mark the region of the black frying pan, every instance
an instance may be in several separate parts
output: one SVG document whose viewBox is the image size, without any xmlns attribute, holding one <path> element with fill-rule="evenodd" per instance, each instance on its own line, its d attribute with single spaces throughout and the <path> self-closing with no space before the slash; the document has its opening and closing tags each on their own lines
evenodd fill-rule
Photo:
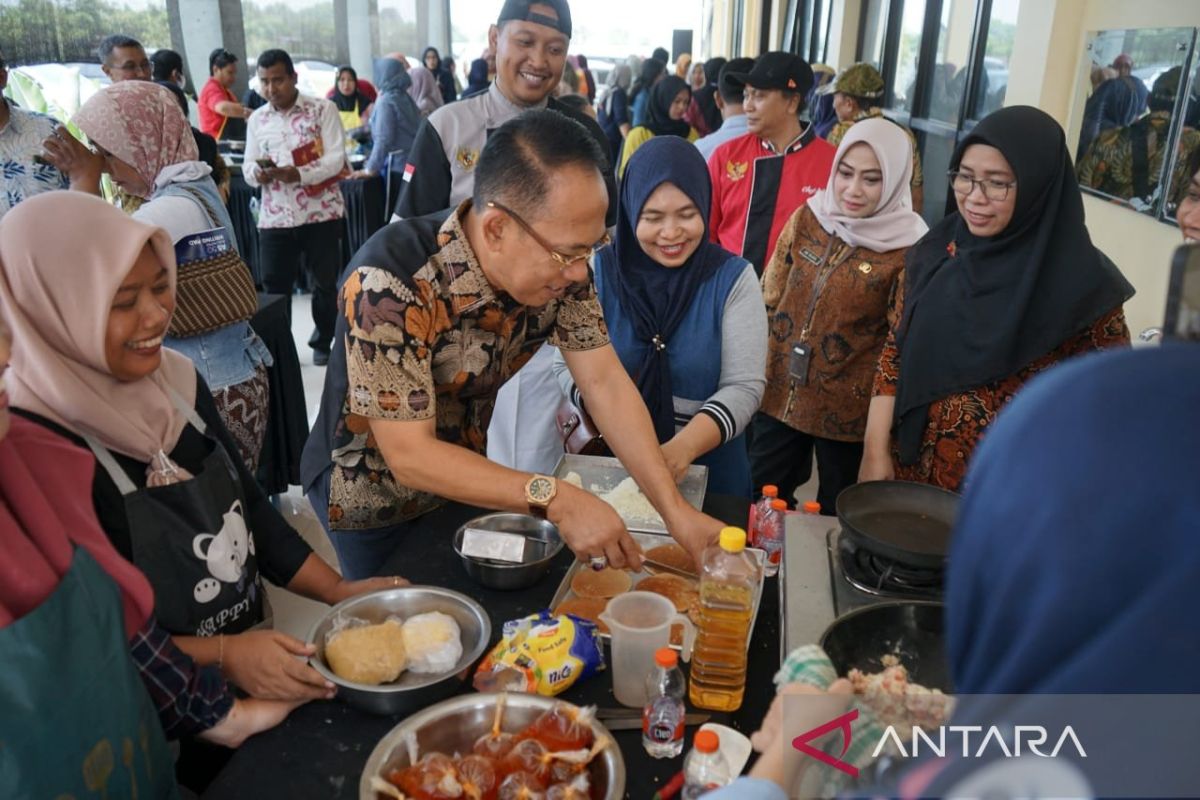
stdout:
<svg viewBox="0 0 1200 800">
<path fill-rule="evenodd" d="M 839 676 L 846 676 L 850 670 L 856 668 L 869 673 L 880 672 L 883 668 L 881 660 L 884 655 L 894 654 L 908 671 L 910 682 L 951 694 L 952 688 L 945 651 L 943 607 L 941 603 L 925 601 L 899 601 L 876 604 L 847 613 L 833 622 L 822 635 L 820 643 L 832 662 Z"/>
<path fill-rule="evenodd" d="M 839 494 L 836 501 L 836 512 L 844 530 L 857 545 L 875 554 L 908 566 L 923 568 L 939 568 L 943 566 L 959 502 L 959 495 L 928 484 L 902 481 L 870 481 L 848 487 Z"/>
</svg>

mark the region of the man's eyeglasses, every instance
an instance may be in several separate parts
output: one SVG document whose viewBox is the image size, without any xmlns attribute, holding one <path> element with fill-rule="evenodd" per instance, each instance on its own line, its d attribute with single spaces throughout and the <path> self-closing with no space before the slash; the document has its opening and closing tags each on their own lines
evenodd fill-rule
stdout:
<svg viewBox="0 0 1200 800">
<path fill-rule="evenodd" d="M 496 209 L 508 215 L 540 246 L 548 253 L 550 257 L 560 265 L 561 269 L 566 269 L 579 262 L 585 261 L 593 256 L 596 252 L 609 244 L 611 240 L 606 232 L 601 240 L 582 254 L 568 255 L 555 250 L 552 245 L 540 236 L 531 226 L 512 210 L 499 203 L 490 201 L 486 203 L 487 207 Z"/>
<path fill-rule="evenodd" d="M 976 179 L 957 171 L 950 171 L 948 175 L 953 191 L 964 198 L 968 196 L 974 191 L 974 187 L 978 185 L 986 198 L 989 200 L 998 202 L 1006 200 L 1011 189 L 1016 185 L 1016 181 L 1008 182 L 991 179 Z"/>
</svg>

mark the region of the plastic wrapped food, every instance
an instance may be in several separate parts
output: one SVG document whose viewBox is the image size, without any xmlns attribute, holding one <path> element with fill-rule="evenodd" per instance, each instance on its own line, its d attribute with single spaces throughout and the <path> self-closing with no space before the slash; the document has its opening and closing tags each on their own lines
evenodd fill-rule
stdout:
<svg viewBox="0 0 1200 800">
<path fill-rule="evenodd" d="M 401 624 L 396 619 L 388 619 L 378 625 L 348 625 L 327 636 L 324 651 L 324 657 L 329 667 L 338 677 L 351 682 L 369 685 L 378 685 L 396 680 L 407 666 L 406 648 Z"/>
<path fill-rule="evenodd" d="M 519 738 L 535 738 L 552 751 L 579 750 L 589 748 L 593 741 L 592 726 L 596 710 L 594 706 L 582 708 L 566 703 L 556 702 L 552 708 L 542 713 Z"/>
<path fill-rule="evenodd" d="M 439 674 L 453 671 L 462 655 L 461 630 L 455 618 L 440 612 L 428 612 L 411 617 L 403 624 L 403 636 L 408 662 L 408 669 L 414 673 Z"/>
<path fill-rule="evenodd" d="M 398 776 L 398 780 L 391 781 L 414 800 L 446 800 L 463 797 L 463 789 L 457 777 L 454 761 L 449 757 L 440 753 L 428 753 L 415 764 L 401 771 Z"/>
<path fill-rule="evenodd" d="M 537 779 L 543 789 L 550 776 L 550 767 L 552 760 L 546 747 L 540 742 L 535 739 L 526 739 L 518 742 L 499 764 L 499 771 L 502 775 L 507 776 L 518 773 L 525 773 Z"/>
<path fill-rule="evenodd" d="M 474 754 L 483 756 L 497 762 L 509 753 L 516 742 L 515 736 L 502 730 L 502 719 L 506 702 L 506 695 L 501 695 L 497 702 L 494 717 L 492 730 L 476 740 L 472 748 Z"/>
<path fill-rule="evenodd" d="M 477 755 L 469 755 L 459 759 L 457 766 L 457 777 L 462 787 L 463 797 L 469 800 L 493 800 L 497 795 L 499 782 L 495 765 L 491 759 Z"/>
<path fill-rule="evenodd" d="M 569 781 L 554 783 L 547 791 L 545 800 L 590 800 L 590 784 L 586 772 L 582 772 Z"/>
<path fill-rule="evenodd" d="M 545 800 L 545 785 L 535 777 L 527 773 L 521 772 L 516 772 L 507 776 L 500 785 L 498 796 L 499 800 Z"/>
<path fill-rule="evenodd" d="M 546 609 L 537 614 L 504 623 L 502 639 L 484 659 L 475 675 L 474 686 L 478 691 L 516 691 L 554 697 L 581 679 L 589 677 L 605 667 L 600 641 L 595 625 L 588 621 L 568 616 L 555 616 Z"/>
</svg>

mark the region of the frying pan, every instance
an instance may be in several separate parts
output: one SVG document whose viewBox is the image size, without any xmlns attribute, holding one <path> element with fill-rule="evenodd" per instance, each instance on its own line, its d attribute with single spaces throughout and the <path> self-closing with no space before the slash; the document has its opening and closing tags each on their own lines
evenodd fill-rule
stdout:
<svg viewBox="0 0 1200 800">
<path fill-rule="evenodd" d="M 951 532 L 959 504 L 959 495 L 928 484 L 903 481 L 870 481 L 848 487 L 839 494 L 836 501 L 836 511 L 844 531 L 856 544 L 877 555 L 909 566 L 921 568 L 939 568 L 944 565 Z"/>
<path fill-rule="evenodd" d="M 822 635 L 820 642 L 840 677 L 856 668 L 868 673 L 883 671 L 882 656 L 895 654 L 909 673 L 909 681 L 950 694 L 952 690 L 944 643 L 944 604 L 927 601 L 896 601 L 876 604 L 847 613 L 834 621 Z"/>
</svg>

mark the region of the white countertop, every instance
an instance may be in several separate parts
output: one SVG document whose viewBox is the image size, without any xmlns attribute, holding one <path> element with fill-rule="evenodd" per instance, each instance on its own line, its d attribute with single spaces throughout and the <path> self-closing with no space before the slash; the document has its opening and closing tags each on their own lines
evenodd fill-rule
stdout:
<svg viewBox="0 0 1200 800">
<path fill-rule="evenodd" d="M 838 524 L 836 518 L 816 515 L 789 514 L 786 520 L 784 558 L 780 582 L 780 606 L 783 616 L 781 628 L 781 659 L 785 659 L 792 650 L 802 645 L 818 643 L 821 635 L 835 617 L 827 539 L 828 532 Z"/>
</svg>

